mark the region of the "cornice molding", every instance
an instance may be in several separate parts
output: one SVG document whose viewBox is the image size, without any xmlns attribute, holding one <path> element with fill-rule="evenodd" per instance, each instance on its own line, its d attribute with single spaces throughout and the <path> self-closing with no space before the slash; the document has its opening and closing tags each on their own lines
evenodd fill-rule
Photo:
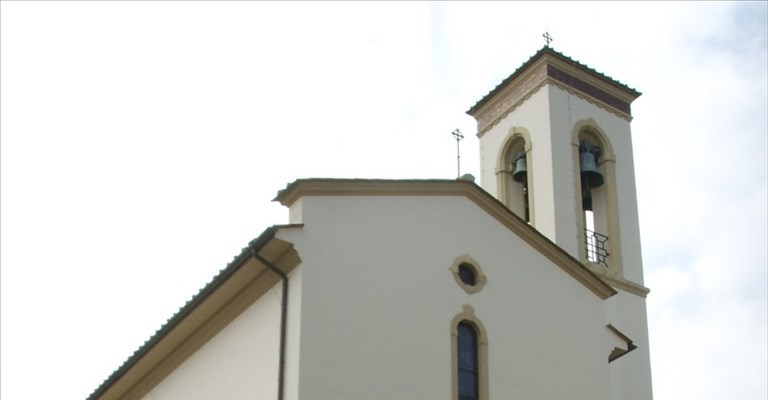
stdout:
<svg viewBox="0 0 768 400">
<path fill-rule="evenodd" d="M 488 99 L 483 101 L 482 105 L 470 111 L 470 115 L 475 116 L 478 126 L 477 137 L 481 136 L 545 85 L 551 84 L 623 119 L 632 121 L 630 104 L 639 94 L 635 92 L 629 92 L 608 81 L 603 77 L 597 76 L 548 53 L 544 53 L 539 59 L 515 73 L 515 77 L 501 87 L 494 90 Z"/>
<path fill-rule="evenodd" d="M 631 122 L 633 118 L 630 114 L 624 113 L 614 108 L 609 106 L 602 102 L 592 97 L 572 88 L 569 86 L 555 80 L 549 79 L 547 83 L 551 84 L 568 93 L 576 96 L 581 99 L 586 101 L 591 104 L 629 122 Z"/>
<path fill-rule="evenodd" d="M 530 71 L 519 78 L 509 83 L 497 94 L 491 98 L 489 102 L 485 104 L 472 115 L 477 119 L 478 128 L 477 136 L 481 137 L 484 133 L 539 90 L 546 83 L 547 73 L 546 66 L 542 62 L 536 65 L 532 66 Z"/>
<path fill-rule="evenodd" d="M 467 111 L 467 113 L 474 116 L 478 110 L 499 93 L 509 83 L 521 77 L 538 62 L 543 58 L 548 57 L 555 60 L 554 62 L 562 64 L 587 75 L 591 78 L 599 82 L 601 86 L 605 86 L 619 90 L 627 100 L 629 102 L 641 95 L 638 91 L 606 75 L 559 52 L 548 46 L 544 46 L 537 52 L 487 94 Z"/>
<path fill-rule="evenodd" d="M 285 189 L 279 193 L 275 200 L 288 207 L 301 197 L 318 196 L 461 196 L 466 197 L 513 232 L 602 299 L 606 299 L 617 292 L 604 282 L 584 265 L 513 213 L 508 208 L 487 192 L 472 182 L 461 180 L 377 180 L 352 179 L 307 179 L 293 182 Z"/>
<path fill-rule="evenodd" d="M 605 276 L 601 276 L 599 277 L 609 285 L 613 287 L 635 295 L 639 296 L 643 298 L 647 298 L 647 296 L 650 292 L 650 289 L 644 286 L 621 278 L 617 278 Z"/>
<path fill-rule="evenodd" d="M 285 189 L 280 191 L 274 200 L 285 206 L 290 206 L 301 197 L 310 196 L 401 196 L 424 195 L 461 195 L 466 193 L 468 187 L 477 186 L 469 181 L 459 180 L 396 180 L 374 179 L 337 179 L 312 178 L 297 180 L 290 184 Z"/>
</svg>

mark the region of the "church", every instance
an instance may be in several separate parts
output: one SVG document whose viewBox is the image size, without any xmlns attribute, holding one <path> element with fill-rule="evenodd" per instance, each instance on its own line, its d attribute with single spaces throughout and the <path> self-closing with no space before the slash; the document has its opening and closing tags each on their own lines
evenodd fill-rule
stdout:
<svg viewBox="0 0 768 400">
<path fill-rule="evenodd" d="M 274 199 L 290 210 L 288 223 L 267 228 L 92 393 L 89 399 L 195 400 L 212 399 L 343 400 L 411 399 L 470 400 L 509 399 L 651 400 L 652 396 L 646 306 L 649 289 L 644 286 L 630 125 L 632 118 L 630 105 L 641 93 L 545 45 L 467 111 L 476 119 L 481 157 L 479 184 L 470 176 L 449 180 L 302 179 L 289 183 Z"/>
</svg>

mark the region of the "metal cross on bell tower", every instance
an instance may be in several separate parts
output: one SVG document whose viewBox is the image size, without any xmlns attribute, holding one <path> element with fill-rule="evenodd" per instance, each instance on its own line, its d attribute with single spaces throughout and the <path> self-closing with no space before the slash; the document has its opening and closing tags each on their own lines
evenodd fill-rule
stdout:
<svg viewBox="0 0 768 400">
<path fill-rule="evenodd" d="M 550 44 L 553 40 L 552 36 L 548 33 L 550 32 L 546 32 L 541 36 L 544 37 L 546 43 L 546 47 L 550 47 Z"/>
</svg>

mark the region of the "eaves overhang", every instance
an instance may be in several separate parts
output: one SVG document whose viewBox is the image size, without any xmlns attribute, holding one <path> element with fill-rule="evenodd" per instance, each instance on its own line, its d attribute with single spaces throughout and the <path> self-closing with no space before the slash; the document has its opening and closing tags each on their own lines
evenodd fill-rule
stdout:
<svg viewBox="0 0 768 400">
<path fill-rule="evenodd" d="M 575 258 L 516 215 L 497 199 L 473 182 L 465 180 L 441 180 L 437 179 L 415 180 L 353 179 L 338 179 L 312 178 L 296 180 L 280 191 L 274 200 L 285 206 L 290 206 L 300 198 L 314 196 L 461 196 L 466 197 L 533 247 L 603 300 L 617 293 L 614 289 Z"/>
<path fill-rule="evenodd" d="M 279 225 L 268 228 L 254 240 L 158 330 L 96 389 L 87 400 L 127 400 L 140 399 L 179 365 L 234 319 L 265 292 L 278 283 L 280 278 L 263 264 L 251 257 L 254 251 L 280 268 L 283 272 L 288 273 L 300 263 L 300 259 L 292 244 L 275 237 L 279 229 L 299 228 L 303 225 Z"/>
<path fill-rule="evenodd" d="M 467 113 L 475 118 L 478 124 L 478 136 L 480 136 L 502 118 L 545 85 L 550 84 L 575 95 L 607 111 L 627 120 L 631 120 L 631 111 L 630 104 L 642 94 L 634 89 L 548 47 L 544 47 L 539 51 L 468 110 Z"/>
</svg>

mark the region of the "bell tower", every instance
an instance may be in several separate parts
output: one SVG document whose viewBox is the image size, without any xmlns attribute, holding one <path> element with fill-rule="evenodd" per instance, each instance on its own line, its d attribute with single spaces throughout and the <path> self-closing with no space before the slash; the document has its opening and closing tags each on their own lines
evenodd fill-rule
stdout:
<svg viewBox="0 0 768 400">
<path fill-rule="evenodd" d="M 638 348 L 611 364 L 612 399 L 617 400 L 652 398 L 645 299 L 650 290 L 644 287 L 630 123 L 632 119 L 630 104 L 640 96 L 639 92 L 595 70 L 545 46 L 467 111 L 476 119 L 481 155 L 481 185 L 515 213 L 617 290 L 618 294 L 606 301 L 606 321 L 632 339 Z"/>
</svg>

